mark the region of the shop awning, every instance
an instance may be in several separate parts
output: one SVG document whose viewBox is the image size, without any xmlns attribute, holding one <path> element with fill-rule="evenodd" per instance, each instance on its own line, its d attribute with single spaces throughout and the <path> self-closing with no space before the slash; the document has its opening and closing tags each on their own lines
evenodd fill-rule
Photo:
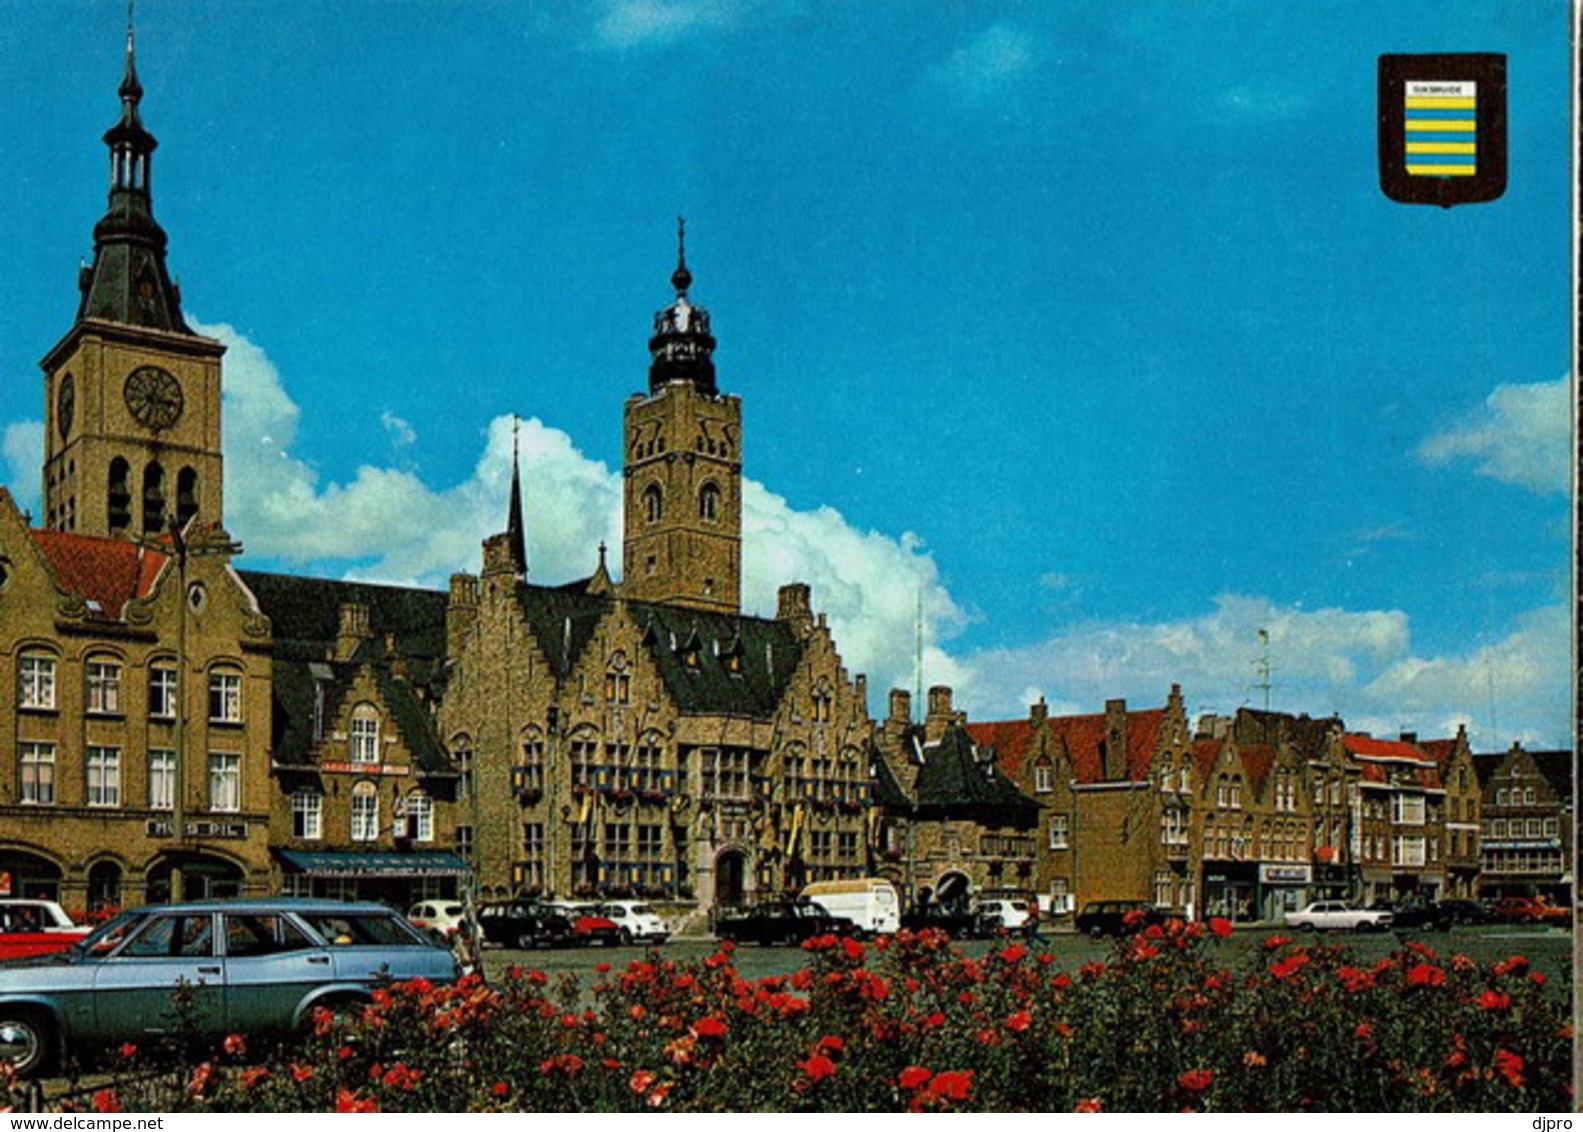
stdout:
<svg viewBox="0 0 1583 1132">
<path fill-rule="evenodd" d="M 275 850 L 277 856 L 287 871 L 310 876 L 348 878 L 383 877 L 466 877 L 471 870 L 464 860 L 455 854 L 443 851 L 403 853 L 381 852 L 372 853 L 284 850 Z"/>
</svg>

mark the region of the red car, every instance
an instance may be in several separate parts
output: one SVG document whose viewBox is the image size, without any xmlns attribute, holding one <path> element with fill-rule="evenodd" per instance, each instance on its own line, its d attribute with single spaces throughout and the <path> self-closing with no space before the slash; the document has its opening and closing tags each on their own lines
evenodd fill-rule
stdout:
<svg viewBox="0 0 1583 1132">
<path fill-rule="evenodd" d="M 547 907 L 564 915 L 571 923 L 571 944 L 581 946 L 617 946 L 621 941 L 621 930 L 615 922 L 597 912 L 597 906 L 562 903 L 548 903 Z"/>
<path fill-rule="evenodd" d="M 91 929 L 74 923 L 56 902 L 38 899 L 0 898 L 0 960 L 23 958 L 65 950 L 87 935 Z"/>
<path fill-rule="evenodd" d="M 1539 897 L 1514 896 L 1501 898 L 1495 902 L 1492 911 L 1494 919 L 1499 922 L 1512 923 L 1545 923 L 1566 924 L 1570 919 L 1570 909 L 1554 905 Z"/>
</svg>

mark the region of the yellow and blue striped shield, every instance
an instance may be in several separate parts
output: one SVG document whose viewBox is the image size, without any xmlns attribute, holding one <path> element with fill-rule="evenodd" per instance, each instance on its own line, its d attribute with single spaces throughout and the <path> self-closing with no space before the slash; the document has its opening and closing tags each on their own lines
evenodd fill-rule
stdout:
<svg viewBox="0 0 1583 1132">
<path fill-rule="evenodd" d="M 1506 58 L 1502 54 L 1382 55 L 1379 61 L 1378 92 L 1378 137 L 1381 188 L 1391 200 L 1443 206 L 1490 201 L 1503 195 L 1507 178 L 1507 142 Z"/>
<path fill-rule="evenodd" d="M 1476 81 L 1421 81 L 1405 83 L 1405 112 L 1404 119 L 1406 166 L 1408 174 L 1418 176 L 1474 176 L 1477 172 L 1477 125 L 1478 85 Z"/>
</svg>

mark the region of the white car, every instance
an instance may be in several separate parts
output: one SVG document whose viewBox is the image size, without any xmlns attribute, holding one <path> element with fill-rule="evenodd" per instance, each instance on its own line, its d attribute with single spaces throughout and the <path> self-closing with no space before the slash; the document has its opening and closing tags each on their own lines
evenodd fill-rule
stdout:
<svg viewBox="0 0 1583 1132">
<path fill-rule="evenodd" d="M 598 906 L 597 912 L 614 923 L 619 930 L 621 942 L 628 944 L 636 942 L 663 943 L 672 934 L 670 928 L 649 905 L 640 901 L 608 901 Z"/>
<path fill-rule="evenodd" d="M 1366 910 L 1341 900 L 1322 900 L 1311 903 L 1301 910 L 1285 913 L 1284 924 L 1290 928 L 1304 928 L 1316 930 L 1384 931 L 1392 925 L 1393 917 L 1390 911 Z"/>
<path fill-rule="evenodd" d="M 1037 915 L 1036 909 L 1027 901 L 1018 899 L 991 899 L 979 902 L 976 911 L 979 917 L 986 922 L 995 922 L 996 926 L 1010 932 L 1026 931 Z"/>
<path fill-rule="evenodd" d="M 458 901 L 431 900 L 417 903 L 408 910 L 406 917 L 412 924 L 443 940 L 447 939 L 454 933 L 460 931 L 465 920 L 465 906 Z"/>
</svg>

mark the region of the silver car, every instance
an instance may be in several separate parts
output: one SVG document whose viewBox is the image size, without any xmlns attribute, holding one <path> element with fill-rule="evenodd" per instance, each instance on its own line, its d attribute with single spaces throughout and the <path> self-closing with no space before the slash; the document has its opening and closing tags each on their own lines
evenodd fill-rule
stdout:
<svg viewBox="0 0 1583 1132">
<path fill-rule="evenodd" d="M 376 985 L 422 977 L 436 983 L 453 982 L 460 974 L 454 956 L 387 907 L 363 903 L 281 898 L 151 906 L 124 912 L 66 951 L 0 964 L 0 1057 L 23 1076 L 35 1076 L 50 1068 L 60 1054 L 159 1036 L 185 1024 L 213 1034 L 287 1030 L 302 1026 L 315 1008 L 341 1009 L 368 1001 Z M 185 983 L 191 997 L 190 1017 L 179 1021 L 172 994 Z"/>
</svg>

